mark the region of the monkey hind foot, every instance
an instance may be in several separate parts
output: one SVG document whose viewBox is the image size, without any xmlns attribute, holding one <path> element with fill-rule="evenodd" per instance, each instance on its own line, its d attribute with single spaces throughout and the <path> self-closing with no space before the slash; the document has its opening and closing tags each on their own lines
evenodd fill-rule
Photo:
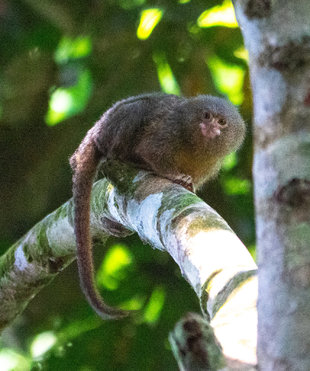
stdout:
<svg viewBox="0 0 310 371">
<path fill-rule="evenodd" d="M 188 190 L 192 192 L 194 192 L 194 187 L 192 177 L 188 175 L 182 174 L 178 174 L 180 175 L 169 175 L 165 177 L 167 178 L 173 182 L 180 185 Z"/>
</svg>

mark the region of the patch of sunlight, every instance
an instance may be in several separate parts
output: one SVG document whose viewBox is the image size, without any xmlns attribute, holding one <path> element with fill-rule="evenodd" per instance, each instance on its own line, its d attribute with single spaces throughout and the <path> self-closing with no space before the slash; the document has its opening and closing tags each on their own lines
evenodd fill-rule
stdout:
<svg viewBox="0 0 310 371">
<path fill-rule="evenodd" d="M 192 0 L 179 0 L 179 2 L 178 0 L 179 4 L 185 4 L 190 2 Z"/>
<path fill-rule="evenodd" d="M 57 340 L 57 338 L 55 334 L 51 331 L 47 331 L 37 335 L 32 342 L 30 348 L 31 355 L 35 358 L 42 356 L 45 353 L 49 350 L 56 344 Z"/>
<path fill-rule="evenodd" d="M 231 0 L 225 0 L 221 5 L 215 6 L 203 12 L 199 17 L 197 21 L 198 26 L 202 28 L 217 26 L 222 26 L 230 28 L 237 28 L 238 24 L 235 15 L 234 9 Z"/>
<path fill-rule="evenodd" d="M 97 276 L 97 280 L 99 285 L 104 287 L 110 290 L 114 290 L 118 288 L 121 280 L 125 278 L 127 274 L 129 266 L 133 263 L 133 259 L 132 255 L 130 251 L 125 245 L 121 244 L 117 244 L 110 248 L 105 257 L 98 271 Z"/>
<path fill-rule="evenodd" d="M 242 179 L 235 177 L 231 176 L 224 179 L 222 183 L 223 185 L 224 190 L 227 195 L 240 195 L 247 194 L 250 192 L 251 188 L 251 184 L 249 180 L 247 179 Z"/>
<path fill-rule="evenodd" d="M 243 267 L 243 269 L 255 269 L 256 266 L 246 248 L 240 240 L 232 231 L 210 226 L 209 230 L 200 231 L 191 237 L 190 236 L 191 256 L 191 263 L 195 266 L 200 266 L 201 270 L 200 275 L 204 274 L 220 267 L 227 267 L 227 264 L 232 267 L 234 266 Z M 216 280 L 211 280 L 208 286 L 208 290 L 212 289 L 213 295 L 223 286 L 225 279 L 226 281 L 228 276 L 219 274 Z"/>
<path fill-rule="evenodd" d="M 122 8 L 127 10 L 130 9 L 138 7 L 144 4 L 145 2 L 145 0 L 119 0 L 119 3 Z"/>
<path fill-rule="evenodd" d="M 212 320 L 212 326 L 214 329 L 214 334 L 216 338 L 225 343 L 225 357 L 242 359 L 245 363 L 255 364 L 257 359 L 256 354 L 255 344 L 253 339 L 257 339 L 257 312 L 255 305 L 258 288 L 258 281 L 256 275 L 252 275 L 245 280 L 238 286 L 237 286 L 224 302 Z M 245 308 L 241 316 L 240 314 L 233 316 L 231 314 L 235 312 L 237 308 Z M 252 262 L 252 269 L 250 264 L 243 268 L 244 270 L 253 269 L 258 269 Z M 221 286 L 217 289 L 222 289 L 226 283 L 225 279 L 224 282 L 220 282 Z M 238 333 L 238 340 L 236 343 L 236 333 Z M 234 318 L 229 318 L 229 313 Z M 248 346 L 245 352 L 244 346 Z M 238 366 L 237 370 L 243 369 Z M 278 367 L 270 368 L 276 370 Z"/>
<path fill-rule="evenodd" d="M 132 298 L 126 301 L 122 302 L 123 303 L 119 306 L 123 309 L 130 310 L 138 310 L 142 308 L 144 304 L 145 300 L 145 298 L 141 296 L 137 295 Z"/>
<path fill-rule="evenodd" d="M 176 79 L 169 64 L 168 63 L 164 54 L 165 53 L 156 53 L 153 55 L 153 59 L 156 65 L 157 69 L 158 78 L 162 89 L 165 93 L 171 94 L 180 95 L 181 91 Z"/>
<path fill-rule="evenodd" d="M 86 332 L 90 331 L 99 327 L 103 324 L 102 319 L 98 316 L 94 316 L 93 314 L 93 316 L 80 320 L 71 322 L 68 326 L 63 329 L 58 333 L 59 339 L 63 342 L 67 342 L 76 338 L 82 334 Z"/>
<path fill-rule="evenodd" d="M 73 104 L 73 98 L 71 93 L 65 89 L 59 88 L 52 95 L 50 101 L 50 107 L 53 111 L 57 113 L 61 113 L 65 112 L 70 109 L 70 108 Z"/>
<path fill-rule="evenodd" d="M 144 312 L 144 321 L 148 323 L 153 324 L 157 322 L 160 316 L 164 303 L 166 294 L 164 288 L 159 286 L 154 289 L 147 305 Z"/>
<path fill-rule="evenodd" d="M 54 55 L 55 63 L 62 64 L 68 62 L 68 60 L 82 58 L 87 56 L 91 54 L 92 48 L 92 42 L 90 36 L 79 36 L 74 39 L 64 36 L 60 41 Z"/>
<path fill-rule="evenodd" d="M 18 353 L 12 349 L 6 348 L 2 348 L 0 351 L 0 362 L 1 368 L 0 366 L 1 371 L 27 371 L 31 369 L 31 360 Z"/>
<path fill-rule="evenodd" d="M 236 152 L 232 152 L 224 158 L 224 160 L 222 164 L 222 169 L 225 171 L 229 171 L 234 168 L 237 164 L 237 157 Z"/>
<path fill-rule="evenodd" d="M 249 61 L 249 57 L 248 50 L 243 46 L 241 46 L 234 51 L 234 55 L 238 58 L 243 60 L 248 63 Z"/>
<path fill-rule="evenodd" d="M 52 94 L 49 101 L 49 105 L 47 113 L 45 117 L 46 124 L 50 126 L 53 126 L 61 122 L 66 119 L 75 115 L 83 111 L 86 106 L 91 95 L 92 89 L 92 79 L 89 69 L 84 69 L 86 70 L 81 71 L 78 77 L 78 80 L 76 85 L 66 88 L 61 87 L 56 89 Z"/>
<path fill-rule="evenodd" d="M 114 187 L 110 182 L 107 186 L 107 192 L 110 193 L 114 190 Z"/>
<path fill-rule="evenodd" d="M 140 21 L 137 30 L 137 37 L 141 40 L 146 40 L 151 34 L 154 29 L 161 19 L 163 14 L 162 10 L 158 8 L 152 8 L 144 10 L 141 12 Z"/>
<path fill-rule="evenodd" d="M 244 97 L 243 90 L 243 85 L 244 81 L 245 71 L 241 66 L 237 65 L 228 64 L 218 57 L 214 55 L 207 59 L 207 64 L 211 72 L 214 83 L 218 91 L 228 96 L 229 100 L 234 104 L 239 105 L 243 102 Z"/>
</svg>

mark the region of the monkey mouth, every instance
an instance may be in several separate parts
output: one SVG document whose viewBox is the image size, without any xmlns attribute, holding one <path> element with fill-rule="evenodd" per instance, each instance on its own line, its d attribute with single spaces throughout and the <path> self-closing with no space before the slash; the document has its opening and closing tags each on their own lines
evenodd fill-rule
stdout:
<svg viewBox="0 0 310 371">
<path fill-rule="evenodd" d="M 212 139 L 216 138 L 217 137 L 221 134 L 221 129 L 214 123 L 208 123 L 202 122 L 199 124 L 202 135 L 207 138 Z"/>
</svg>

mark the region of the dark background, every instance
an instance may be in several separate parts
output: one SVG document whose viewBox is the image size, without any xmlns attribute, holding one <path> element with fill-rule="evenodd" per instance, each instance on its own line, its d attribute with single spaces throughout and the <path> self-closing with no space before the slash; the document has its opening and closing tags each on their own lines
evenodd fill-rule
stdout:
<svg viewBox="0 0 310 371">
<path fill-rule="evenodd" d="M 239 29 L 229 23 L 222 8 L 213 8 L 223 3 L 218 1 L 180 0 L 161 1 L 135 0 L 69 0 L 65 1 L 33 0 L 16 1 L 1 0 L 0 7 L 0 251 L 2 253 L 37 222 L 71 197 L 71 171 L 67 160 L 91 126 L 110 105 L 120 99 L 145 92 L 161 91 L 186 95 L 209 94 L 226 96 L 240 107 L 240 111 L 248 124 L 247 138 L 241 150 L 227 159 L 218 179 L 211 182 L 198 194 L 222 215 L 254 255 L 254 226 L 251 175 L 252 152 L 251 145 L 251 101 L 247 63 Z M 98 283 L 108 303 L 141 310 L 138 318 L 103 323 L 92 311 L 81 294 L 75 263 L 62 273 L 31 302 L 27 309 L 3 335 L 0 341 L 0 363 L 9 360 L 13 366 L 6 370 L 178 370 L 168 343 L 168 334 L 178 319 L 188 311 L 199 311 L 198 299 L 168 254 L 154 250 L 142 244 L 135 235 L 123 240 L 110 239 L 107 247 L 96 246 L 95 255 L 98 272 Z M 149 36 L 142 20 L 146 15 L 158 18 L 158 23 Z M 208 22 L 207 14 L 200 15 L 209 8 L 219 19 L 213 24 Z"/>
</svg>

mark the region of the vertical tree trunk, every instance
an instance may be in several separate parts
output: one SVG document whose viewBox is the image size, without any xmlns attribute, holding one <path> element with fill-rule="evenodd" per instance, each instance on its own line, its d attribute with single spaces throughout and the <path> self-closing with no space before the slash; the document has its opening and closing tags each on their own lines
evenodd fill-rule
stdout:
<svg viewBox="0 0 310 371">
<path fill-rule="evenodd" d="M 255 156 L 253 173 L 255 186 L 255 192 L 259 280 L 258 321 L 258 362 L 261 370 L 310 370 L 310 0 L 283 1 L 277 0 L 234 0 L 236 15 L 243 33 L 246 47 L 249 51 L 251 80 L 253 90 L 255 131 Z"/>
</svg>

